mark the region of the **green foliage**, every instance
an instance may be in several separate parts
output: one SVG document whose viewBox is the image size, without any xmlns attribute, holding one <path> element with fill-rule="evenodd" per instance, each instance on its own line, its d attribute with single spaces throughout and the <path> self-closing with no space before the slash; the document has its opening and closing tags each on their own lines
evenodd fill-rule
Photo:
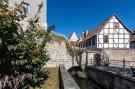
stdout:
<svg viewBox="0 0 135 89">
<path fill-rule="evenodd" d="M 76 49 L 72 47 L 68 40 L 63 36 L 62 35 L 58 35 L 53 33 L 51 35 L 50 33 L 50 38 L 49 36 L 50 40 L 59 41 L 57 42 L 65 41 L 67 50 L 70 55 L 70 56 L 74 57 L 76 53 Z"/>
<path fill-rule="evenodd" d="M 51 40 L 57 41 L 58 42 L 65 41 L 67 50 L 70 55 L 70 56 L 74 57 L 76 53 L 77 50 L 71 46 L 71 44 L 69 42 L 64 36 L 52 33 L 48 35 L 48 39 L 45 41 L 48 42 Z M 42 31 L 37 34 L 43 34 L 43 31 Z M 56 26 L 53 26 L 53 30 L 55 27 Z M 46 33 L 46 32 L 45 31 L 45 33 Z"/>
<path fill-rule="evenodd" d="M 30 21 L 29 24 L 28 29 L 24 32 L 21 27 L 19 23 L 19 20 L 21 20 L 21 12 L 19 16 L 18 13 L 20 12 L 16 11 L 17 9 L 11 11 L 5 6 L 1 0 L 0 2 L 0 42 L 0 76 L 4 78 L 5 78 L 3 82 L 5 84 L 1 87 L 13 88 L 12 89 L 16 87 L 19 88 L 23 89 L 28 87 L 29 85 L 34 86 L 35 86 L 44 80 L 46 77 L 45 73 L 42 68 L 44 68 L 43 67 L 49 58 L 48 57 L 46 54 L 46 52 L 44 49 L 46 43 L 50 38 L 51 31 L 55 29 L 55 25 L 48 27 L 49 28 L 45 31 L 42 30 L 45 30 L 46 29 L 39 28 L 35 22 L 35 20 L 36 18 Z M 12 79 L 14 82 L 14 83 L 11 81 Z M 4 77 L 7 76 L 8 76 L 8 78 Z M 41 30 L 42 31 L 42 35 L 41 32 Z"/>
<path fill-rule="evenodd" d="M 68 40 L 63 36 L 61 35 L 51 34 L 50 38 L 56 41 L 62 42 L 60 41 L 65 41 L 67 50 L 70 56 L 74 57 L 76 53 L 76 49 L 72 47 Z"/>
<path fill-rule="evenodd" d="M 64 36 L 60 35 L 52 34 L 52 39 L 56 40 L 57 41 L 64 41 L 62 40 L 66 41 L 66 38 Z"/>
<path fill-rule="evenodd" d="M 89 78 L 88 77 L 87 72 L 85 71 L 79 71 L 78 73 L 78 77 L 85 79 Z"/>
<path fill-rule="evenodd" d="M 7 9 L 6 4 L 3 4 L 2 0 L 0 2 L 1 2 L 0 5 L 0 35 L 1 33 L 0 38 L 1 43 L 0 47 L 1 45 L 0 59 L 0 63 L 4 65 L 4 63 L 6 67 L 6 64 L 8 68 L 9 67 L 12 65 L 8 66 L 10 62 L 11 63 L 15 58 L 15 55 L 14 57 L 13 53 L 10 52 L 10 46 L 12 46 L 18 43 L 19 41 L 17 37 L 19 36 L 19 33 L 18 32 L 20 28 L 19 29 L 20 25 L 18 23 L 19 18 L 16 14 L 15 15 L 16 11 L 11 11 Z M 13 70 L 9 70 L 9 72 L 11 71 Z"/>
<path fill-rule="evenodd" d="M 74 57 L 76 54 L 76 49 L 72 47 L 70 43 L 67 41 L 66 42 L 66 46 L 67 50 L 70 55 L 70 56 Z"/>
<path fill-rule="evenodd" d="M 0 0 L 0 9 L 3 8 L 1 9 L 6 9 L 7 7 L 6 0 Z M 5 5 L 4 3 L 5 1 Z"/>
</svg>

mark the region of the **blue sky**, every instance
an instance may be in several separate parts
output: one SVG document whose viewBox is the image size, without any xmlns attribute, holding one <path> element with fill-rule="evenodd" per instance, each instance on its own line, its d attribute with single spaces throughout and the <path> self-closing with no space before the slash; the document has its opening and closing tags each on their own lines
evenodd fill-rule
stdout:
<svg viewBox="0 0 135 89">
<path fill-rule="evenodd" d="M 48 21 L 48 25 L 56 24 L 54 25 L 56 25 L 55 33 L 56 32 L 60 33 L 68 37 L 74 30 L 76 32 L 78 36 L 86 29 L 89 31 L 90 31 L 101 23 L 106 19 L 115 13 L 116 13 L 123 22 L 127 27 L 127 28 L 131 29 L 131 30 L 135 28 L 135 0 L 47 0 L 47 5 L 48 5 L 47 9 L 47 13 L 48 17 L 47 16 Z"/>
</svg>

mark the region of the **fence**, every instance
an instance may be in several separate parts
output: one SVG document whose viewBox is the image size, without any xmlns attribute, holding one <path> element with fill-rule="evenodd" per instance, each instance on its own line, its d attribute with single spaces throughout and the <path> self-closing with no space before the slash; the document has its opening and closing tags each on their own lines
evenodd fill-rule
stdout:
<svg viewBox="0 0 135 89">
<path fill-rule="evenodd" d="M 93 59 L 89 59 L 88 64 L 90 66 L 95 67 L 100 69 L 109 71 L 118 73 L 118 74 L 131 77 L 135 77 L 135 61 L 126 61 L 125 59 L 121 60 L 103 60 L 99 59 L 95 60 Z"/>
<path fill-rule="evenodd" d="M 131 67 L 135 67 L 135 61 L 127 61 L 123 59 L 124 60 L 109 60 L 110 65 L 112 66 L 125 67 L 130 68 Z"/>
</svg>

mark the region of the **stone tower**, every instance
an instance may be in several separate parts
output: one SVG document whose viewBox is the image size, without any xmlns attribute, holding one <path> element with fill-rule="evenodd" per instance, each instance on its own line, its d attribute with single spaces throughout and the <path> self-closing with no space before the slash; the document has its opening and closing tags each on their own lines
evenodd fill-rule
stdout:
<svg viewBox="0 0 135 89">
<path fill-rule="evenodd" d="M 29 23 L 25 22 L 29 20 L 27 19 L 34 18 L 36 13 L 37 13 L 39 8 L 42 6 L 42 9 L 40 10 L 38 15 L 39 19 L 39 26 L 45 27 L 46 29 L 47 25 L 47 0 L 9 0 L 9 6 L 10 8 L 14 8 L 16 4 L 20 4 L 24 13 L 28 16 L 27 17 L 22 23 L 24 27 L 23 27 L 24 29 L 26 25 L 27 27 L 27 25 Z"/>
</svg>

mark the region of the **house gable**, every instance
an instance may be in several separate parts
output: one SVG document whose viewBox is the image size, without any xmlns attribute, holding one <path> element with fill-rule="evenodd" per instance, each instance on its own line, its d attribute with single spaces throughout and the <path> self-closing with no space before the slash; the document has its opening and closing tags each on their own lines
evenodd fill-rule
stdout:
<svg viewBox="0 0 135 89">
<path fill-rule="evenodd" d="M 125 33 L 129 33 L 130 35 L 131 32 L 122 22 L 118 17 L 119 16 L 114 15 L 108 19 L 103 23 L 101 24 L 102 26 L 101 25 L 96 34 L 100 34 L 98 33 L 103 32 L 103 28 L 107 29 L 110 28 L 112 28 L 113 30 L 110 31 L 116 30 L 114 31 L 117 32 L 118 32 L 117 29 L 114 29 L 114 27 L 114 23 L 118 23 L 119 27 L 117 28 L 121 31 L 120 32 L 124 31 L 120 29 L 125 29 Z M 106 31 L 105 31 L 105 32 L 109 33 Z M 109 29 L 109 30 L 110 30 L 111 29 Z"/>
<path fill-rule="evenodd" d="M 68 40 L 70 41 L 77 42 L 78 40 L 78 38 L 75 32 L 74 32 L 69 36 Z"/>
<path fill-rule="evenodd" d="M 97 48 L 129 48 L 129 45 L 130 41 L 129 43 L 130 36 L 130 32 L 126 27 L 120 20 L 116 15 L 114 15 L 107 20 L 106 21 L 104 25 L 101 25 L 103 26 L 99 28 L 97 34 L 96 33 L 97 37 Z"/>
</svg>

